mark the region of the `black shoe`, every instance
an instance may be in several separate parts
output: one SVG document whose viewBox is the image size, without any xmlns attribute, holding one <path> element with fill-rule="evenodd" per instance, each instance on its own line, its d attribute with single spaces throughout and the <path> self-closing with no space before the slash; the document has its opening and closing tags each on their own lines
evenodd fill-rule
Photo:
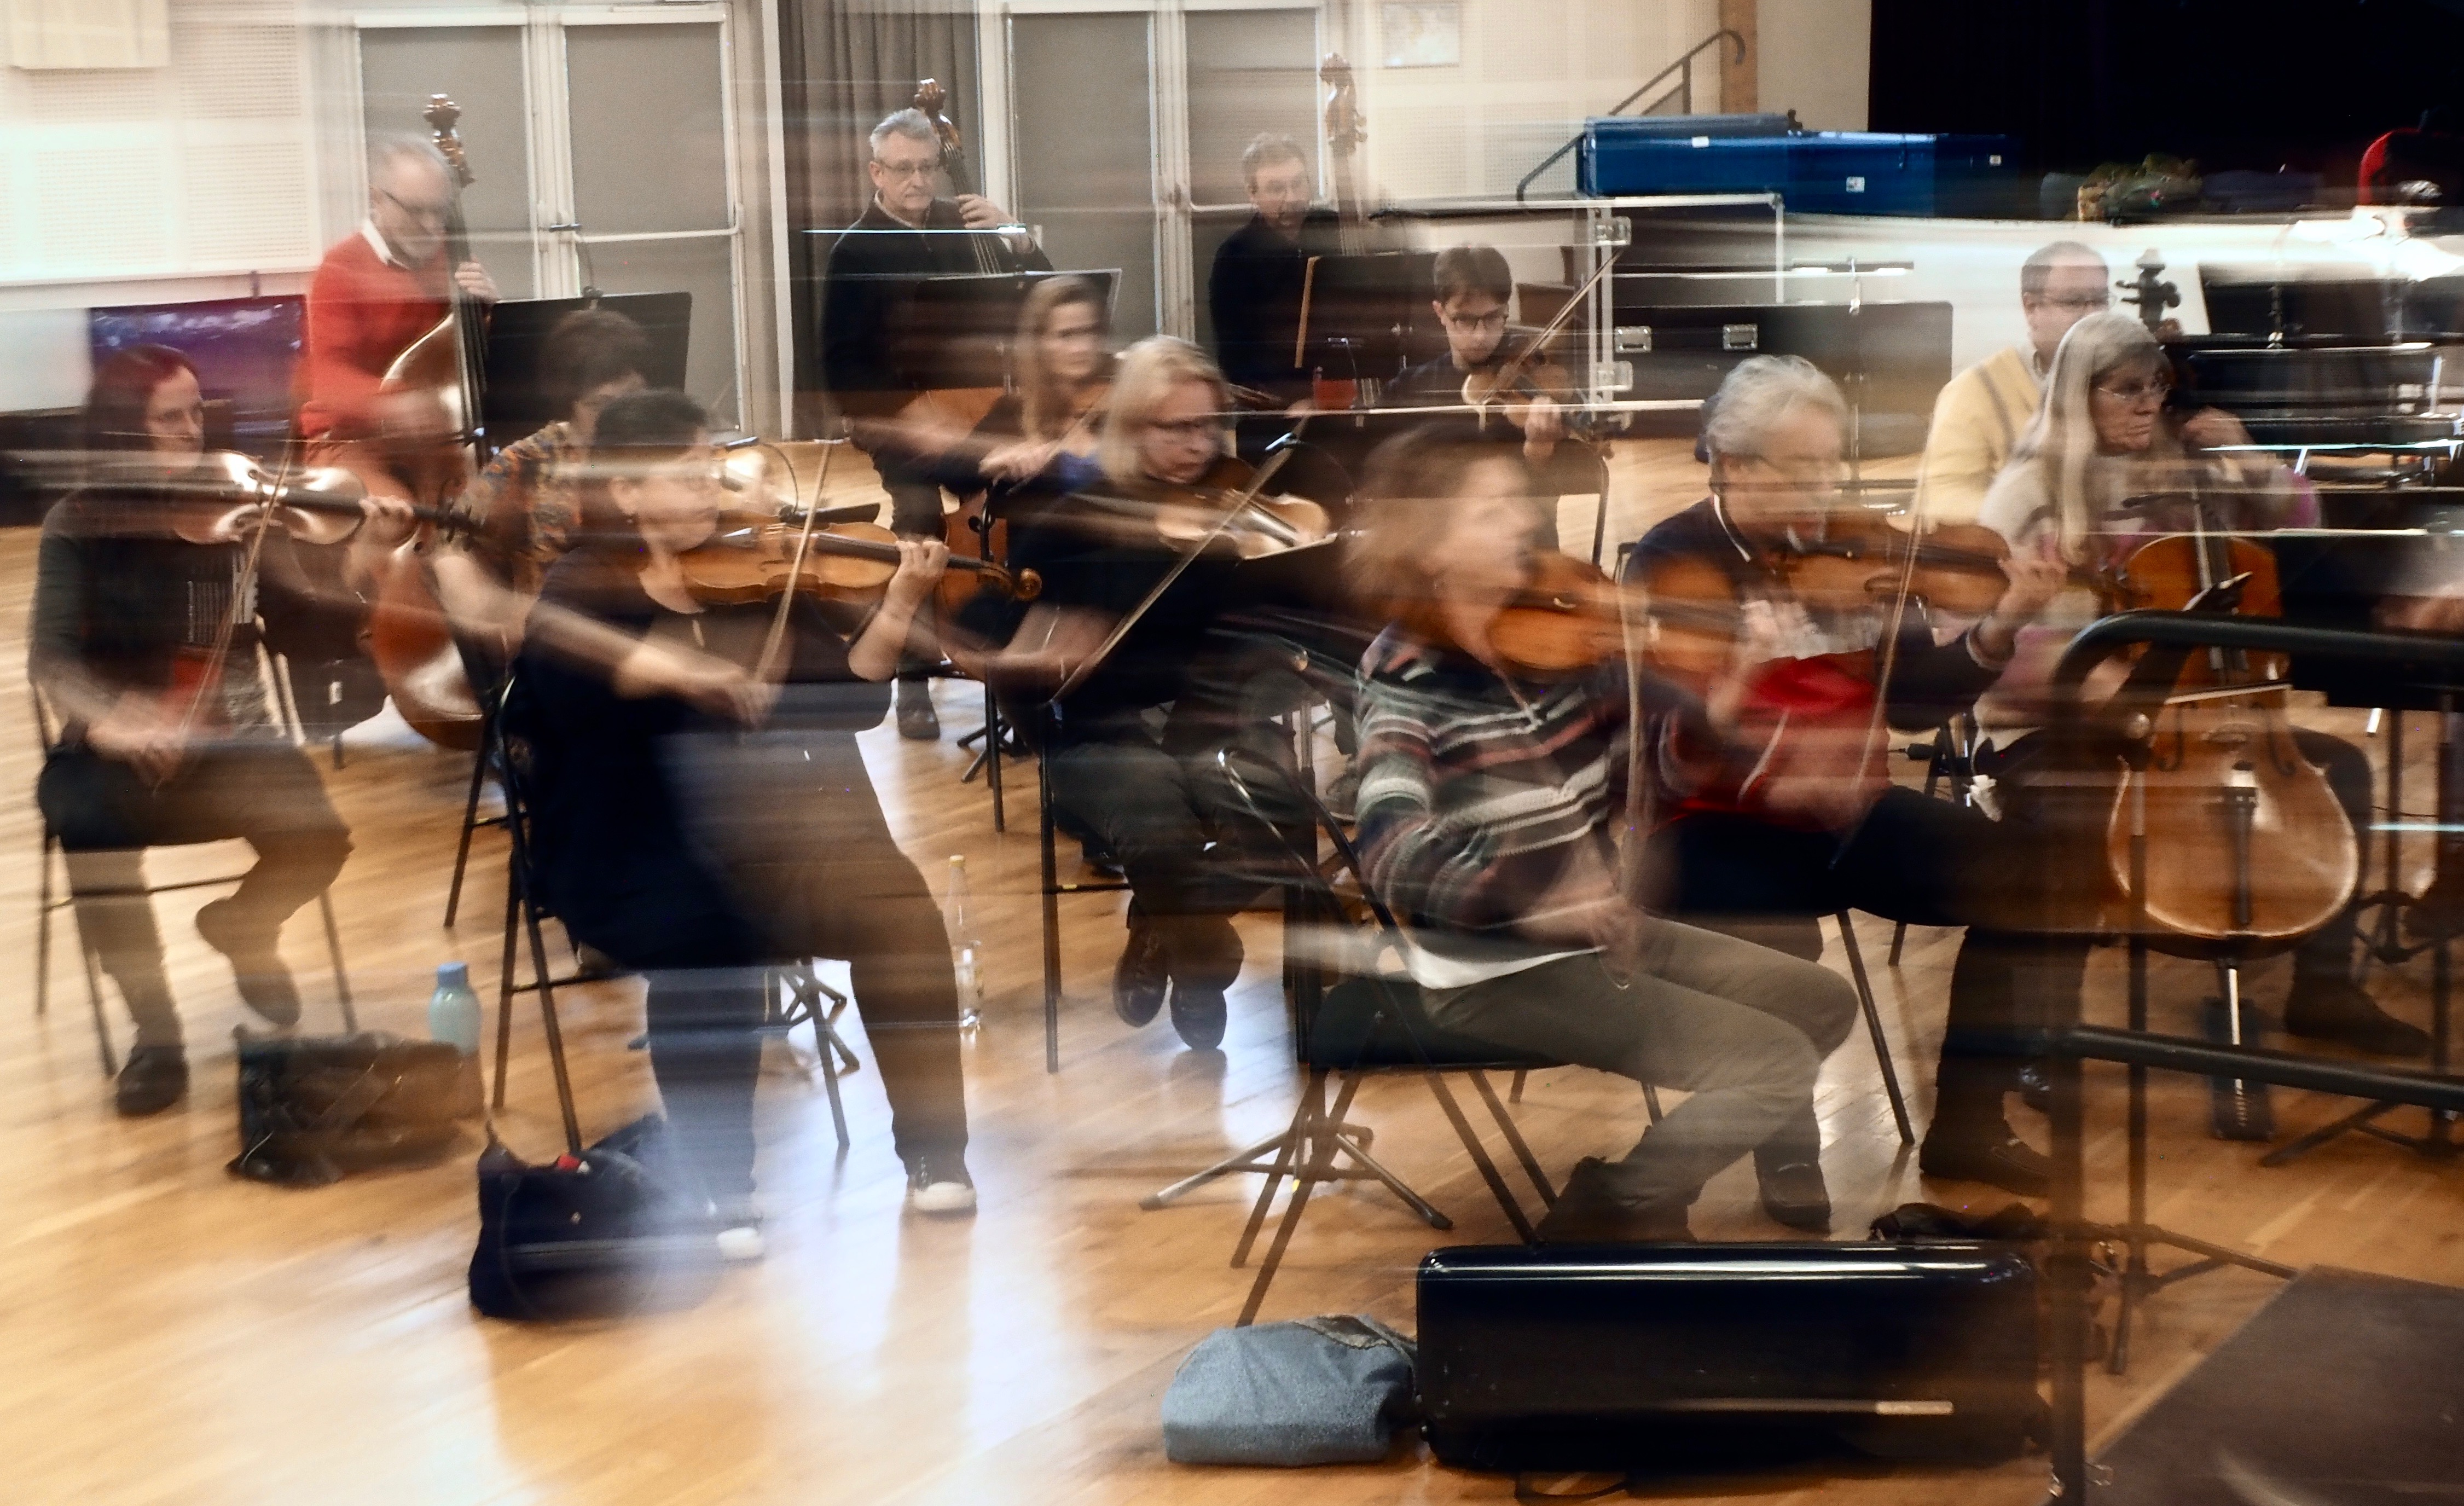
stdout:
<svg viewBox="0 0 2464 1506">
<path fill-rule="evenodd" d="M 2365 990 L 2343 976 L 2298 974 L 2284 1008 L 2284 1028 L 2289 1033 L 2309 1038 L 2334 1040 L 2369 1054 L 2414 1058 L 2426 1054 L 2431 1044 L 2428 1032 L 2386 1013 Z"/>
<path fill-rule="evenodd" d="M 1186 986 L 1175 981 L 1169 994 L 1171 1018 L 1175 1029 L 1190 1049 L 1208 1052 L 1220 1047 L 1226 1030 L 1228 1008 L 1222 988 Z"/>
<path fill-rule="evenodd" d="M 2025 1106 L 2040 1114 L 2051 1115 L 2053 1094 L 2049 1069 L 2042 1062 L 2029 1062 L 2021 1067 L 2015 1075 L 2013 1086 Z"/>
<path fill-rule="evenodd" d="M 912 741 L 937 741 L 942 733 L 927 681 L 898 680 L 895 698 L 895 718 L 898 733 L 904 739 Z"/>
<path fill-rule="evenodd" d="M 907 1202 L 910 1207 L 921 1213 L 945 1216 L 972 1214 L 977 1208 L 977 1193 L 961 1156 L 954 1153 L 927 1153 L 910 1163 Z"/>
<path fill-rule="evenodd" d="M 1759 1153 L 1755 1162 L 1762 1207 L 1771 1219 L 1791 1229 L 1813 1233 L 1827 1233 L 1832 1226 L 1832 1207 L 1819 1163 L 1810 1161 L 1793 1161 L 1766 1166 Z"/>
<path fill-rule="evenodd" d="M 302 1013 L 297 990 L 277 951 L 277 930 L 253 925 L 230 897 L 209 902 L 198 911 L 195 925 L 201 937 L 231 962 L 237 989 L 248 1008 L 276 1029 L 287 1030 L 297 1025 Z"/>
<path fill-rule="evenodd" d="M 117 1112 L 122 1117 L 139 1118 L 159 1114 L 183 1098 L 188 1087 L 188 1072 L 184 1052 L 179 1046 L 133 1046 L 116 1080 L 115 1095 Z"/>
<path fill-rule="evenodd" d="M 1928 1133 L 1920 1150 L 1919 1168 L 1928 1178 L 1984 1183 L 2023 1197 L 2050 1196 L 2053 1167 L 2050 1159 L 2019 1140 L 2006 1122 L 1998 1121 L 1971 1130 L 1935 1128 Z"/>
<path fill-rule="evenodd" d="M 1585 1158 L 1574 1167 L 1553 1206 L 1534 1229 L 1534 1241 L 1543 1245 L 1693 1242 L 1683 1205 L 1639 1206 L 1619 1201 L 1607 1185 L 1607 1164 L 1596 1158 Z"/>
<path fill-rule="evenodd" d="M 1113 1000 L 1116 1015 L 1126 1024 L 1135 1029 L 1151 1023 L 1162 1008 L 1170 980 L 1161 929 L 1148 921 L 1133 906 L 1130 915 L 1128 941 L 1116 965 L 1113 983 Z"/>
<path fill-rule="evenodd" d="M 1118 859 L 1106 849 L 1091 840 L 1081 840 L 1081 860 L 1086 868 L 1106 879 L 1118 880 L 1126 875 Z"/>
</svg>

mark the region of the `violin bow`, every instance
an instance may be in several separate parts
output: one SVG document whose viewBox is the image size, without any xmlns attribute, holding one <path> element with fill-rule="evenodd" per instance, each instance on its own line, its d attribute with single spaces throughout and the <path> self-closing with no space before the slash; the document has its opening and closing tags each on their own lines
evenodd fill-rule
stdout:
<svg viewBox="0 0 2464 1506">
<path fill-rule="evenodd" d="M 1525 343 L 1525 348 L 1499 367 L 1496 386 L 1502 388 L 1520 374 L 1565 325 L 1583 301 L 1615 268 L 1617 259 L 1612 255 L 1573 291 L 1551 321 Z"/>
<path fill-rule="evenodd" d="M 260 500 L 255 523 L 232 584 L 232 600 L 221 622 L 196 692 L 185 707 L 179 731 L 183 744 L 193 735 L 208 695 L 220 695 L 229 656 L 241 614 L 251 603 L 264 545 L 271 526 L 275 505 L 294 462 L 290 447 L 286 446 L 280 465 L 271 482 L 261 483 L 257 489 Z"/>
<path fill-rule="evenodd" d="M 1142 599 L 1117 623 L 1092 653 L 1071 669 L 1049 698 L 1056 702 L 1066 698 L 1094 672 L 1169 588 L 1241 513 L 1247 510 L 1293 452 L 1286 450 L 1269 458 L 1219 521 L 1183 553 Z"/>
<path fill-rule="evenodd" d="M 787 588 L 782 591 L 754 672 L 756 679 L 767 681 L 779 676 L 789 616 L 795 598 L 795 583 L 808 555 L 822 510 L 818 505 L 805 509 L 787 576 Z M 825 441 L 821 469 L 816 482 L 815 502 L 819 502 L 832 458 L 843 440 Z M 778 451 L 782 467 L 787 471 L 791 495 L 802 492 L 800 483 L 783 451 Z"/>
</svg>

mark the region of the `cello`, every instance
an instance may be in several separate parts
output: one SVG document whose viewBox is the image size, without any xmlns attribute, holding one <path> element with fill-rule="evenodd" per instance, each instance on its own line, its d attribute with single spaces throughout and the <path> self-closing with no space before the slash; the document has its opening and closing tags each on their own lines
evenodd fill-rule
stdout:
<svg viewBox="0 0 2464 1506">
<path fill-rule="evenodd" d="M 437 94 L 422 116 L 449 167 L 455 199 L 447 216 L 446 257 L 451 304 L 444 318 L 399 355 L 382 379 L 381 394 L 412 394 L 432 405 L 438 420 L 434 432 L 401 447 L 393 464 L 421 504 L 439 509 L 462 494 L 475 477 L 484 364 L 484 307 L 451 282 L 451 270 L 469 259 L 468 234 L 460 205 L 460 191 L 475 181 L 455 127 L 461 111 L 449 97 Z M 482 712 L 416 539 L 398 551 L 379 585 L 366 630 L 366 647 L 400 714 L 412 728 L 439 746 L 466 751 L 478 747 Z"/>
</svg>

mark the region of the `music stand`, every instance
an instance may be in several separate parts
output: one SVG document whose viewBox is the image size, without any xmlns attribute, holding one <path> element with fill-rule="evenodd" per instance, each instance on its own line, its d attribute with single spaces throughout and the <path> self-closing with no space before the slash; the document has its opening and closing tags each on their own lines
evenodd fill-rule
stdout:
<svg viewBox="0 0 2464 1506">
<path fill-rule="evenodd" d="M 1069 277 L 1096 284 L 1109 311 L 1116 296 L 1120 274 L 1114 270 L 986 274 L 928 273 L 912 275 L 842 277 L 838 281 L 863 285 L 871 339 L 878 342 L 880 390 L 904 392 L 1006 388 L 1011 375 L 1011 353 L 1023 302 L 1035 286 L 1057 277 Z"/>
<path fill-rule="evenodd" d="M 650 360 L 642 374 L 652 388 L 682 388 L 686 382 L 692 300 L 689 291 L 500 301 L 491 311 L 484 346 L 484 386 L 481 427 L 485 447 L 490 455 L 564 415 L 541 368 L 544 344 L 554 328 L 572 313 L 597 308 L 624 315 L 641 327 L 650 344 Z"/>
</svg>

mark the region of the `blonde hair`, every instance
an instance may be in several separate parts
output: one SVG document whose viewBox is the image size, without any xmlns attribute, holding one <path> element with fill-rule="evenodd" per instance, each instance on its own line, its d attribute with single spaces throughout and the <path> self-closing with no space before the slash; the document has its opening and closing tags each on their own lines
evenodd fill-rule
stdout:
<svg viewBox="0 0 2464 1506">
<path fill-rule="evenodd" d="M 1109 330 L 1109 309 L 1099 285 L 1084 277 L 1064 275 L 1038 281 L 1023 302 L 1012 355 L 1013 375 L 1021 397 L 1022 437 L 1032 441 L 1057 439 L 1068 424 L 1068 397 L 1050 377 L 1042 357 L 1042 342 L 1056 314 L 1063 308 L 1080 305 L 1093 308 L 1105 327 Z"/>
<path fill-rule="evenodd" d="M 2151 448 L 2143 455 L 2117 457 L 2100 454 L 2092 409 L 2092 388 L 2102 379 L 2126 370 L 2161 371 L 2167 366 L 2163 348 L 2135 314 L 2116 310 L 2086 315 L 2066 333 L 2055 355 L 2036 413 L 2014 445 L 2009 469 L 2031 468 L 2047 504 L 2061 554 L 2074 564 L 2084 561 L 2090 537 L 2125 494 L 2133 467 L 2179 456 L 2179 443 L 2167 426 L 2159 423 Z"/>
<path fill-rule="evenodd" d="M 1177 388 L 1189 381 L 1204 382 L 1213 392 L 1216 410 L 1229 410 L 1228 386 L 1215 363 L 1199 347 L 1175 337 L 1158 335 L 1138 342 L 1122 354 L 1114 378 L 1110 411 L 1096 457 L 1105 476 L 1116 486 L 1133 486 L 1142 479 L 1141 439 L 1151 416 Z"/>
</svg>

